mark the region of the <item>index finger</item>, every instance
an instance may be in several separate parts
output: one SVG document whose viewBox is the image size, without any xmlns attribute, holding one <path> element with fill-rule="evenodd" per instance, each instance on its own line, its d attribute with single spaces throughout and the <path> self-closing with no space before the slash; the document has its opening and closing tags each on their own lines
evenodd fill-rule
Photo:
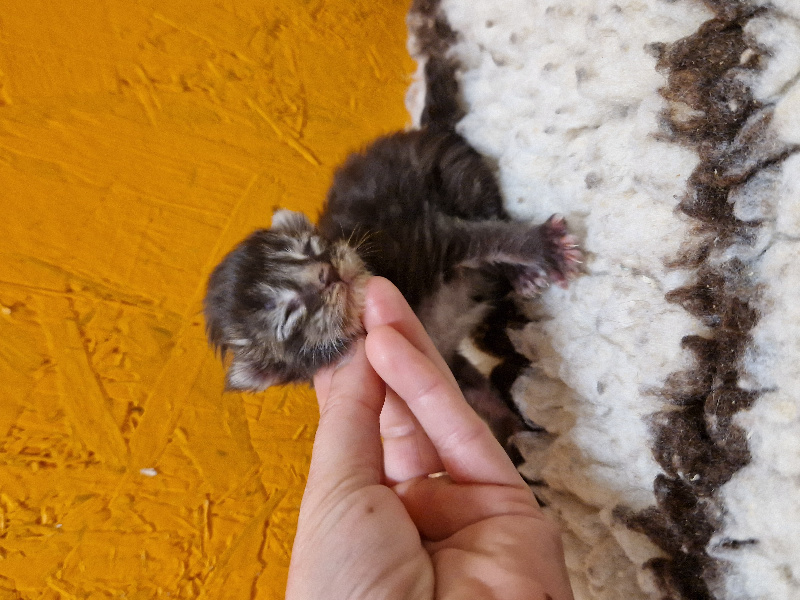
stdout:
<svg viewBox="0 0 800 600">
<path fill-rule="evenodd" d="M 381 417 L 381 432 L 384 450 L 384 467 L 387 483 L 391 485 L 420 476 L 442 471 L 444 467 L 435 448 L 405 402 L 389 386 Z M 367 332 L 381 325 L 388 325 L 397 330 L 416 347 L 437 364 L 440 371 L 450 377 L 451 373 L 421 324 L 398 289 L 390 281 L 374 276 L 368 283 L 363 321 Z"/>
<path fill-rule="evenodd" d="M 380 378 L 404 400 L 432 443 L 451 479 L 458 483 L 487 483 L 527 488 L 513 464 L 488 427 L 467 403 L 453 379 L 445 376 L 434 362 L 393 327 L 380 325 L 369 331 L 366 342 L 366 351 L 370 362 Z"/>
<path fill-rule="evenodd" d="M 372 277 L 367 285 L 366 302 L 363 318 L 363 322 L 367 332 L 376 327 L 386 325 L 390 326 L 396 330 L 433 363 L 436 367 L 452 384 L 457 386 L 456 381 L 445 361 L 428 335 L 421 323 L 400 292 L 390 281 L 381 277 Z"/>
</svg>

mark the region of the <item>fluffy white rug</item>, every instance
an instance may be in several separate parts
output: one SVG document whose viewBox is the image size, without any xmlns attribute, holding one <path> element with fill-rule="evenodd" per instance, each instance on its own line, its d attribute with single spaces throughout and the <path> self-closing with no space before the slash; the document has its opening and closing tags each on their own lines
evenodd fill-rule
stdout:
<svg viewBox="0 0 800 600">
<path fill-rule="evenodd" d="M 518 349 L 532 359 L 533 367 L 516 383 L 515 394 L 522 409 L 547 432 L 520 440 L 526 461 L 522 468 L 550 512 L 562 523 L 576 599 L 800 599 L 800 285 L 800 0 L 417 0 L 409 18 L 412 51 L 422 65 L 419 82 L 409 91 L 409 107 L 418 120 L 427 84 L 450 84 L 466 113 L 456 127 L 477 149 L 496 163 L 509 211 L 518 218 L 542 221 L 554 212 L 564 213 L 587 253 L 586 273 L 567 290 L 551 289 L 542 298 L 542 317 L 514 336 Z"/>
</svg>

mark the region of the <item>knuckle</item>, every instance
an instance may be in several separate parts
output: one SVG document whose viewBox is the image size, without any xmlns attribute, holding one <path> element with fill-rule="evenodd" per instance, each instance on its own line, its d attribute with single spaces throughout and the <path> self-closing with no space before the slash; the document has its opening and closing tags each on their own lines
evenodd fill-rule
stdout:
<svg viewBox="0 0 800 600">
<path fill-rule="evenodd" d="M 441 447 L 443 452 L 450 452 L 469 447 L 474 445 L 489 433 L 487 424 L 477 418 L 468 423 L 454 429 L 445 436 L 441 442 Z"/>
</svg>

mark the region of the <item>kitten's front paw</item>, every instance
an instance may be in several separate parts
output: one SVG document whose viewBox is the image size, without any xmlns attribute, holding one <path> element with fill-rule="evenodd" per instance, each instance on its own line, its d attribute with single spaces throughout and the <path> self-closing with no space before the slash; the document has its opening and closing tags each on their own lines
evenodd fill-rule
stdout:
<svg viewBox="0 0 800 600">
<path fill-rule="evenodd" d="M 519 273 L 514 282 L 515 289 L 524 296 L 532 297 L 538 295 L 552 283 L 566 289 L 569 281 L 578 275 L 583 255 L 574 236 L 568 233 L 565 218 L 560 215 L 554 215 L 538 228 L 538 233 L 542 247 L 540 260 L 536 264 L 527 266 Z"/>
<path fill-rule="evenodd" d="M 574 236 L 568 233 L 565 218 L 561 215 L 552 215 L 542 226 L 542 233 L 545 244 L 545 259 L 548 264 L 548 278 L 561 287 L 566 288 L 570 280 L 575 278 L 579 273 L 583 255 Z"/>
</svg>

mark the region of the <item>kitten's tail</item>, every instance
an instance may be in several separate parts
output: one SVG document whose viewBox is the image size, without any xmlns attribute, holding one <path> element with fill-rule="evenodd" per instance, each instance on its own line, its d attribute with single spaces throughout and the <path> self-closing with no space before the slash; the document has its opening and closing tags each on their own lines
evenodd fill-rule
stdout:
<svg viewBox="0 0 800 600">
<path fill-rule="evenodd" d="M 461 104 L 457 76 L 458 62 L 448 55 L 449 46 L 455 41 L 456 36 L 440 7 L 440 0 L 414 0 L 409 15 L 409 27 L 416 44 L 416 54 L 425 58 L 424 78 L 426 90 L 424 106 L 420 118 L 421 127 L 452 130 L 466 113 Z"/>
<path fill-rule="evenodd" d="M 425 103 L 420 120 L 421 126 L 452 130 L 465 115 L 465 111 L 460 102 L 458 83 L 456 79 L 457 64 L 454 60 L 441 56 L 432 57 L 427 60 L 425 67 L 426 94 Z"/>
</svg>

